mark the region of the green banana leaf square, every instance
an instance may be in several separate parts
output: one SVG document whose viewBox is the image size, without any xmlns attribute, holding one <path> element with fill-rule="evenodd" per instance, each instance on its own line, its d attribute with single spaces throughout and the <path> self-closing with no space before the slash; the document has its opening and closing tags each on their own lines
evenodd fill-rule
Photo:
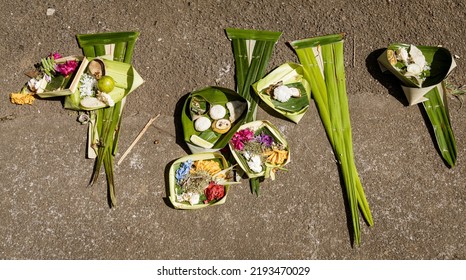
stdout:
<svg viewBox="0 0 466 280">
<path fill-rule="evenodd" d="M 83 57 L 77 56 L 67 56 L 55 60 L 55 63 L 59 64 L 63 64 L 69 61 L 76 61 L 79 65 L 74 72 L 67 75 L 68 76 L 58 75 L 52 76 L 50 82 L 46 86 L 43 92 L 38 92 L 36 93 L 40 98 L 46 98 L 64 96 L 71 95 L 75 91 L 78 86 L 76 76 L 80 69 L 85 68 L 85 63 L 83 63 Z"/>
</svg>

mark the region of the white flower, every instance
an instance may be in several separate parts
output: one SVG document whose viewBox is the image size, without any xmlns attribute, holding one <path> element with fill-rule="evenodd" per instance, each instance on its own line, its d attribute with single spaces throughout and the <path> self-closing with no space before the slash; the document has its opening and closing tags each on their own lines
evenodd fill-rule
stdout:
<svg viewBox="0 0 466 280">
<path fill-rule="evenodd" d="M 94 77 L 90 75 L 85 73 L 86 74 L 83 74 L 80 80 L 80 88 L 79 86 L 80 96 L 82 98 L 88 96 L 95 96 L 95 89 L 97 85 L 97 81 Z"/>
<path fill-rule="evenodd" d="M 252 154 L 248 151 L 244 151 L 243 156 L 244 156 L 246 160 L 250 160 L 250 159 L 252 156 Z"/>
<path fill-rule="evenodd" d="M 423 55 L 422 51 L 417 48 L 416 46 L 412 45 L 411 44 L 409 54 L 413 63 L 419 66 L 421 70 L 425 68 L 426 62 L 425 56 Z"/>
<path fill-rule="evenodd" d="M 286 86 L 281 85 L 283 86 L 278 86 L 278 87 L 274 89 L 273 96 L 273 98 L 281 102 L 287 102 L 291 97 L 293 93 L 291 89 Z"/>
<path fill-rule="evenodd" d="M 200 195 L 197 193 L 189 193 L 191 194 L 189 200 L 189 202 L 191 205 L 198 204 L 200 200 Z"/>
<path fill-rule="evenodd" d="M 261 159 L 259 155 L 253 155 L 247 163 L 249 167 L 253 172 L 257 173 L 261 172 L 263 168 L 262 169 L 262 164 Z"/>
<path fill-rule="evenodd" d="M 100 92 L 97 96 L 98 99 L 102 102 L 103 102 L 109 106 L 112 107 L 116 104 L 115 103 L 109 94 L 102 92 Z"/>
<path fill-rule="evenodd" d="M 422 72 L 422 68 L 417 64 L 409 64 L 407 67 L 407 73 L 406 71 L 405 76 L 416 76 L 421 74 Z"/>
<path fill-rule="evenodd" d="M 47 80 L 45 75 L 44 77 L 39 80 L 33 78 L 28 81 L 28 85 L 29 89 L 33 92 L 40 93 L 44 92 L 45 88 L 47 85 Z"/>
<path fill-rule="evenodd" d="M 187 201 L 192 205 L 197 204 L 200 202 L 200 195 L 197 193 L 196 193 L 187 192 L 180 195 L 176 195 L 176 198 L 178 202 L 182 202 Z"/>
<path fill-rule="evenodd" d="M 407 50 L 404 48 L 402 47 L 397 50 L 396 51 L 397 56 L 397 60 L 402 62 L 404 65 L 408 64 L 408 60 L 409 56 Z"/>
<path fill-rule="evenodd" d="M 396 52 L 397 56 L 397 60 L 403 63 L 407 68 L 404 70 L 399 69 L 403 75 L 409 78 L 414 78 L 417 82 L 420 87 L 425 79 L 422 72 L 430 70 L 430 68 L 426 61 L 425 57 L 420 49 L 413 45 L 409 45 L 409 53 L 406 48 L 400 47 Z"/>
</svg>

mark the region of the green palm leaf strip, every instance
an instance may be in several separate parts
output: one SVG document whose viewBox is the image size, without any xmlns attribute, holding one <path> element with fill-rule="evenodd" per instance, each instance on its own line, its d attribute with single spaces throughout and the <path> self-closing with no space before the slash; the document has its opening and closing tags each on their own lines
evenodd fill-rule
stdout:
<svg viewBox="0 0 466 280">
<path fill-rule="evenodd" d="M 263 77 L 267 67 L 275 45 L 281 35 L 281 32 L 234 29 L 228 28 L 226 31 L 228 37 L 232 42 L 233 51 L 235 59 L 235 73 L 238 93 L 250 103 L 245 122 L 249 122 L 255 120 L 256 116 L 258 99 L 257 95 L 252 92 L 251 85 Z"/>
<path fill-rule="evenodd" d="M 96 113 L 97 130 L 99 135 L 99 139 L 97 144 L 98 152 L 90 185 L 93 185 L 98 179 L 102 164 L 104 165 L 109 193 L 109 198 L 110 206 L 112 207 L 116 206 L 115 188 L 114 179 L 114 156 L 112 152 L 115 134 L 114 134 L 119 121 L 120 113 L 120 107 L 116 104 L 115 106 L 97 110 Z"/>
<path fill-rule="evenodd" d="M 248 30 L 228 28 L 226 30 L 227 37 L 232 41 L 232 45 L 235 62 L 235 71 L 237 87 L 237 92 L 249 102 L 248 111 L 245 118 L 245 122 L 250 122 L 256 120 L 257 106 L 260 99 L 257 95 L 252 92 L 252 84 L 262 78 L 265 74 L 266 69 L 276 43 L 281 36 L 281 32 L 254 30 Z M 252 178 L 250 182 L 252 192 L 258 196 L 260 184 L 260 178 Z"/>
<path fill-rule="evenodd" d="M 344 66 L 343 34 L 335 34 L 326 36 L 299 40 L 290 43 L 295 50 L 299 59 L 305 70 L 304 76 L 311 85 L 311 91 L 319 112 L 322 121 L 337 159 L 340 166 L 352 221 L 353 237 L 356 244 L 360 244 L 360 232 L 359 213 L 358 206 L 367 222 L 372 227 L 373 221 L 368 203 L 363 190 L 355 164 L 352 143 L 352 139 L 348 101 L 346 91 L 346 82 Z"/>
<path fill-rule="evenodd" d="M 427 114 L 433 128 L 439 150 L 443 158 L 450 168 L 455 167 L 457 156 L 457 152 L 456 143 L 449 116 L 448 107 L 446 103 L 445 96 L 446 89 L 445 88 L 444 81 L 431 90 L 425 95 L 423 96 L 429 99 L 423 102 L 423 106 Z"/>
</svg>

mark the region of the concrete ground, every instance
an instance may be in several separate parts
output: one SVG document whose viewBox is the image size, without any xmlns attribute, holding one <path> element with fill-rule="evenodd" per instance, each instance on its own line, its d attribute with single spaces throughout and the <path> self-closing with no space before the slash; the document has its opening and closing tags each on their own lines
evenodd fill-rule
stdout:
<svg viewBox="0 0 466 280">
<path fill-rule="evenodd" d="M 381 74 L 375 59 L 392 42 L 445 46 L 457 57 L 457 67 L 448 80 L 455 85 L 466 85 L 466 42 L 464 30 L 466 4 L 461 0 L 311 1 L 298 0 L 278 1 L 148 1 L 83 1 L 1 1 L 0 80 L 0 259 L 466 259 L 466 240 L 466 156 L 466 109 L 458 98 L 448 98 L 451 119 L 458 147 L 458 164 L 450 170 L 440 158 L 421 106 L 407 106 L 398 82 L 388 75 Z M 356 164 L 376 223 L 372 229 L 362 223 L 362 244 L 358 247 L 351 246 L 343 193 L 337 165 L 314 103 L 298 125 L 268 114 L 261 108 L 257 118 L 270 120 L 286 135 L 292 149 L 292 158 L 288 172 L 279 173 L 276 180 L 263 182 L 260 197 L 251 195 L 247 181 L 232 189 L 224 205 L 196 211 L 174 210 L 166 200 L 167 173 L 170 162 L 187 154 L 179 121 L 180 104 L 189 92 L 211 85 L 235 89 L 233 53 L 224 29 L 230 27 L 284 32 L 275 48 L 268 71 L 288 61 L 297 62 L 297 56 L 285 42 L 316 36 L 344 32 L 347 85 Z M 115 170 L 118 205 L 114 210 L 108 208 L 106 185 L 103 174 L 97 185 L 87 188 L 94 162 L 85 158 L 86 127 L 76 121 L 77 113 L 63 109 L 60 99 L 36 100 L 33 106 L 19 106 L 9 103 L 9 94 L 20 89 L 27 80 L 25 73 L 41 58 L 54 51 L 66 54 L 81 54 L 75 38 L 76 33 L 140 30 L 132 61 L 146 83 L 129 96 L 124 118 L 118 160 L 150 118 L 161 114 L 126 159 Z M 54 15 L 47 15 L 47 8 L 54 8 Z"/>
</svg>

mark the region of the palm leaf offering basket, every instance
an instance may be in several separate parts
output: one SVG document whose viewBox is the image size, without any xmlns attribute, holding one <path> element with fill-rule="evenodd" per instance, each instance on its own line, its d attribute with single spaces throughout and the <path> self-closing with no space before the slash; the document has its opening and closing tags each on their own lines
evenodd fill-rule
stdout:
<svg viewBox="0 0 466 280">
<path fill-rule="evenodd" d="M 254 83 L 252 87 L 261 99 L 264 102 L 271 108 L 280 114 L 296 123 L 298 123 L 308 109 L 310 100 L 311 89 L 309 83 L 303 78 L 304 74 L 303 66 L 295 63 L 285 63 L 275 69 L 265 77 Z M 284 89 L 295 88 L 298 94 L 292 97 L 288 96 L 288 101 L 278 101 L 274 96 L 274 91 L 281 87 L 284 87 Z"/>
<path fill-rule="evenodd" d="M 453 168 L 456 163 L 457 153 L 456 143 L 451 124 L 446 96 L 446 86 L 444 81 L 451 72 L 456 67 L 456 63 L 450 52 L 446 49 L 441 47 L 425 46 L 416 46 L 405 44 L 396 43 L 390 45 L 382 54 L 378 59 L 382 71 L 389 71 L 401 81 L 401 86 L 410 106 L 421 102 L 427 114 L 435 135 L 436 141 L 443 159 L 448 166 Z M 411 49 L 418 50 L 423 54 L 419 54 L 425 61 L 426 65 L 423 72 L 423 79 L 422 83 L 406 74 L 400 70 L 400 61 L 405 61 L 408 56 L 408 63 L 413 63 L 411 56 Z M 405 50 L 404 58 L 401 50 Z"/>
<path fill-rule="evenodd" d="M 217 152 L 204 152 L 191 155 L 188 155 L 178 159 L 172 163 L 169 172 L 169 199 L 173 206 L 177 209 L 191 210 L 200 209 L 210 206 L 224 204 L 226 200 L 231 184 L 235 184 L 234 177 L 230 175 L 231 169 L 228 162 L 223 155 Z M 213 162 L 217 163 L 221 171 L 217 171 L 213 176 L 215 177 L 219 174 L 227 175 L 217 183 L 221 184 L 224 189 L 222 197 L 209 202 L 204 202 L 202 198 L 191 205 L 190 201 L 180 201 L 184 191 L 185 191 L 179 182 L 178 178 L 188 173 L 193 173 L 193 171 L 184 169 L 184 174 L 182 174 L 183 170 L 183 166 L 181 165 L 188 163 L 189 167 L 199 161 L 208 162 Z M 204 184 L 206 186 L 210 184 L 209 179 L 208 177 Z M 190 180 L 194 180 L 197 178 L 190 178 Z M 204 189 L 204 186 L 200 187 Z"/>
<path fill-rule="evenodd" d="M 238 133 L 247 129 L 251 131 L 256 139 L 262 135 L 270 136 L 270 140 L 278 146 L 282 152 L 284 160 L 280 160 L 278 164 L 269 163 L 269 161 L 264 158 L 262 164 L 263 167 L 261 172 L 253 171 L 244 155 L 244 151 L 239 151 L 235 146 L 234 140 L 242 141 L 239 139 L 230 140 L 229 146 L 235 160 L 243 172 L 251 179 L 264 177 L 267 178 L 275 179 L 275 171 L 279 169 L 284 169 L 284 166 L 290 162 L 290 149 L 287 141 L 284 135 L 270 122 L 266 120 L 259 120 L 246 123 L 239 127 Z M 269 153 L 268 157 L 279 156 L 280 151 L 275 151 L 275 149 L 269 148 L 271 149 L 265 153 Z"/>
<path fill-rule="evenodd" d="M 389 71 L 398 78 L 401 82 L 403 90 L 410 106 L 428 100 L 425 96 L 430 90 L 440 84 L 444 80 L 445 80 L 452 70 L 456 67 L 456 63 L 448 49 L 442 47 L 424 46 L 415 46 L 421 51 L 425 58 L 425 60 L 430 69 L 428 69 L 425 79 L 421 84 L 411 77 L 405 75 L 401 72 L 396 58 L 398 50 L 402 48 L 409 49 L 412 45 L 400 43 L 395 43 L 388 46 L 388 48 L 379 56 L 378 61 L 382 71 Z"/>
<path fill-rule="evenodd" d="M 217 151 L 225 147 L 237 129 L 244 121 L 247 111 L 247 103 L 245 99 L 230 89 L 218 87 L 207 87 L 191 93 L 186 100 L 183 107 L 181 118 L 184 135 L 184 139 L 192 153 Z M 222 121 L 226 126 L 220 127 Z"/>
</svg>

